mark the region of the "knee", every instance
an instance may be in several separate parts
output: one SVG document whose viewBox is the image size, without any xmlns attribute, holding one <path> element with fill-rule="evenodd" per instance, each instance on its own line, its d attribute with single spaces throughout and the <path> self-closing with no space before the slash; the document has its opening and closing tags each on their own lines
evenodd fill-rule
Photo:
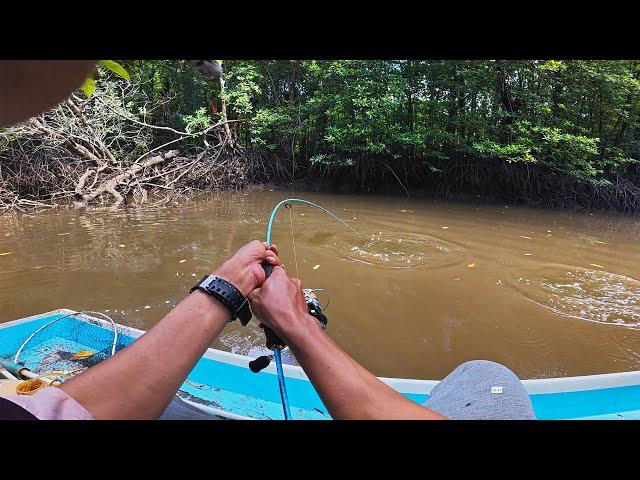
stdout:
<svg viewBox="0 0 640 480">
<path fill-rule="evenodd" d="M 507 367 L 499 363 L 487 360 L 471 360 L 473 361 L 468 361 L 458 366 L 454 371 L 457 373 L 472 376 L 478 376 L 496 378 L 494 377 L 509 378 L 519 380 L 517 376 Z"/>
</svg>

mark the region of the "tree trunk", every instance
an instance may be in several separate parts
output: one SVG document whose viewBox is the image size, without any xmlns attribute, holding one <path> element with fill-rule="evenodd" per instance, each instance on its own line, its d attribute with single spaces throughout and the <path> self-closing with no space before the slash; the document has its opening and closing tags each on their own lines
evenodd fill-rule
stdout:
<svg viewBox="0 0 640 480">
<path fill-rule="evenodd" d="M 226 101 L 224 96 L 226 83 L 224 79 L 224 72 L 219 78 L 221 93 L 220 92 L 221 100 L 221 116 L 224 126 L 223 124 L 226 139 L 230 146 L 233 146 L 233 140 L 228 122 Z"/>
</svg>

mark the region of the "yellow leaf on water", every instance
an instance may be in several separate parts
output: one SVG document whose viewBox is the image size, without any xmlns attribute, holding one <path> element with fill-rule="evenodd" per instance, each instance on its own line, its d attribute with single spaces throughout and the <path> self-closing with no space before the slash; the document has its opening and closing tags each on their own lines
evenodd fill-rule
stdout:
<svg viewBox="0 0 640 480">
<path fill-rule="evenodd" d="M 305 214 L 303 213 L 301 213 L 301 216 L 305 216 Z"/>
<path fill-rule="evenodd" d="M 86 350 L 88 351 L 81 351 L 76 353 L 70 357 L 70 360 L 78 360 L 88 358 L 94 355 L 94 352 L 90 351 Z"/>
<path fill-rule="evenodd" d="M 408 211 L 404 209 L 401 209 L 400 212 L 402 212 L 406 213 Z"/>
<path fill-rule="evenodd" d="M 530 256 L 533 254 L 529 253 L 524 253 L 525 256 Z"/>
<path fill-rule="evenodd" d="M 520 235 L 520 238 L 527 239 L 532 239 L 532 238 L 528 236 Z"/>
<path fill-rule="evenodd" d="M 605 267 L 601 265 L 593 263 L 591 263 L 588 265 L 595 267 L 604 269 Z"/>
<path fill-rule="evenodd" d="M 9 237 L 11 234 L 12 233 L 7 233 L 6 232 L 5 237 Z"/>
<path fill-rule="evenodd" d="M 0 256 L 4 256 L 12 254 L 14 252 L 2 252 L 4 253 L 0 253 Z"/>
<path fill-rule="evenodd" d="M 602 244 L 606 244 L 606 243 L 601 241 L 595 240 L 595 243 Z"/>
<path fill-rule="evenodd" d="M 186 259 L 182 259 L 178 262 L 181 263 L 185 263 L 186 261 Z"/>
<path fill-rule="evenodd" d="M 126 245 L 122 244 L 117 245 L 122 248 L 125 248 Z"/>
<path fill-rule="evenodd" d="M 450 228 L 448 226 L 444 226 L 440 228 L 447 230 L 446 229 Z"/>
<path fill-rule="evenodd" d="M 454 278 L 454 281 L 457 281 L 461 279 L 460 277 L 456 277 L 458 278 Z"/>
<path fill-rule="evenodd" d="M 476 267 L 476 263 L 471 263 L 466 266 L 469 268 L 474 268 Z"/>
<path fill-rule="evenodd" d="M 63 232 L 65 233 L 60 233 L 56 234 L 59 236 L 63 236 L 68 235 L 71 233 L 69 232 Z"/>
<path fill-rule="evenodd" d="M 28 224 L 27 227 L 33 227 L 33 224 Z"/>
<path fill-rule="evenodd" d="M 320 266 L 321 265 L 317 264 L 313 267 L 313 270 L 317 270 Z"/>
</svg>

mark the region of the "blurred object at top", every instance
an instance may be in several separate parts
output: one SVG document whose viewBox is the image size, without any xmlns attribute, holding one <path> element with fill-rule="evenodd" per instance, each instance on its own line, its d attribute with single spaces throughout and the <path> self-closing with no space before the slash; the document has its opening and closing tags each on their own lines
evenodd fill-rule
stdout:
<svg viewBox="0 0 640 480">
<path fill-rule="evenodd" d="M 203 74 L 214 78 L 218 78 L 222 76 L 223 72 L 221 65 L 217 61 L 205 60 L 188 60 L 189 64 L 198 70 Z"/>
</svg>

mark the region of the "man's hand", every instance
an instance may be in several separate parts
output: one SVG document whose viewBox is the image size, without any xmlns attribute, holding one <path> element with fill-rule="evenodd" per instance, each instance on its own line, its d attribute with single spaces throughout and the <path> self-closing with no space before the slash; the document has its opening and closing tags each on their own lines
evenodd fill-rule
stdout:
<svg viewBox="0 0 640 480">
<path fill-rule="evenodd" d="M 301 289 L 301 283 L 299 279 L 289 277 L 284 268 L 280 266 L 274 268 L 269 278 L 263 283 L 261 287 L 253 290 L 249 296 L 252 310 L 262 323 L 270 328 L 288 344 L 294 346 L 297 338 L 311 328 L 320 328 L 317 320 L 308 313 L 308 308 Z"/>
<path fill-rule="evenodd" d="M 240 248 L 233 256 L 214 271 L 213 274 L 222 278 L 233 284 L 245 297 L 253 290 L 261 285 L 265 280 L 265 273 L 261 265 L 264 262 L 274 266 L 282 265 L 277 255 L 277 246 L 273 244 L 269 246 L 264 242 L 260 242 L 255 240 Z"/>
</svg>

